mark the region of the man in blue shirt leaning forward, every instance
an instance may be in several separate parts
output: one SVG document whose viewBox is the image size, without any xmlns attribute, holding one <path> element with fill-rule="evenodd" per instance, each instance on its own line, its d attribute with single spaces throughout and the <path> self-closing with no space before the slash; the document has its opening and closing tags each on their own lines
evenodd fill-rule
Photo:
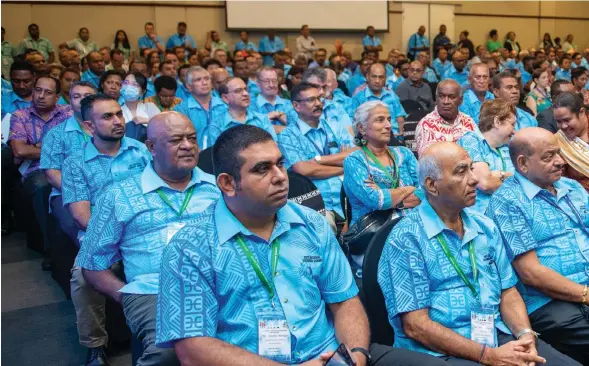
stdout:
<svg viewBox="0 0 589 366">
<path fill-rule="evenodd" d="M 213 162 L 217 183 L 223 194 L 221 199 L 188 223 L 171 241 L 164 253 L 158 304 L 157 343 L 160 347 L 174 347 L 181 361 L 186 364 L 219 365 L 267 365 L 292 364 L 323 365 L 340 343 L 346 344 L 359 366 L 368 365 L 370 356 L 374 357 L 373 365 L 435 365 L 437 360 L 427 356 L 379 345 L 369 346 L 369 329 L 366 314 L 357 296 L 358 292 L 349 266 L 325 218 L 311 209 L 288 201 L 288 177 L 281 152 L 270 134 L 255 126 L 241 125 L 222 132 L 213 148 Z"/>
</svg>

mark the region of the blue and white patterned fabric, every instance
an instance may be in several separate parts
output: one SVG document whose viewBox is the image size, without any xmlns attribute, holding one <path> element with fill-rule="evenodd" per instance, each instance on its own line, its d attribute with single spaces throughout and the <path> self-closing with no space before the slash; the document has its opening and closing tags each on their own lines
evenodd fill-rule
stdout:
<svg viewBox="0 0 589 366">
<path fill-rule="evenodd" d="M 352 100 L 353 102 L 353 109 L 356 110 L 359 106 L 368 101 L 372 101 L 377 100 L 381 101 L 387 105 L 392 119 L 392 128 L 395 135 L 399 135 L 399 127 L 396 118 L 401 117 L 406 118 L 407 114 L 401 104 L 399 97 L 393 92 L 386 89 L 382 90 L 380 97 L 374 95 L 370 88 L 366 87 L 365 89 L 353 96 Z"/>
<path fill-rule="evenodd" d="M 32 102 L 27 101 L 20 97 L 13 91 L 10 89 L 3 89 L 1 96 L 1 119 L 8 113 L 13 113 L 18 110 L 32 106 Z"/>
<path fill-rule="evenodd" d="M 321 119 L 317 128 L 312 128 L 300 119 L 295 123 L 289 124 L 278 136 L 278 144 L 281 151 L 285 158 L 285 168 L 289 169 L 298 162 L 304 162 L 312 160 L 317 155 L 326 155 L 339 153 L 342 146 L 353 147 L 352 137 L 343 125 L 333 125 L 322 119 Z M 340 196 L 342 184 L 342 180 L 338 177 L 332 177 L 325 179 L 311 179 L 320 192 L 324 201 L 326 210 L 337 212 L 340 216 L 344 217 L 340 201 Z"/>
<path fill-rule="evenodd" d="M 454 66 L 455 65 L 449 65 L 451 66 L 447 68 L 445 72 L 441 78 L 441 80 L 452 79 L 458 82 L 459 85 L 463 88 L 469 87 L 468 86 L 468 77 L 469 73 L 466 67 L 461 71 L 463 72 L 458 72 Z"/>
<path fill-rule="evenodd" d="M 555 76 L 555 80 L 566 80 L 570 82 L 571 80 L 571 70 L 564 70 L 560 68 L 556 71 Z"/>
<path fill-rule="evenodd" d="M 248 92 L 250 95 L 251 100 L 254 100 L 260 94 L 260 90 L 258 85 L 257 82 L 254 81 L 250 79 L 248 79 L 247 86 Z"/>
<path fill-rule="evenodd" d="M 385 65 L 386 76 L 387 78 L 393 75 L 394 73 L 394 68 L 391 64 L 387 62 Z"/>
<path fill-rule="evenodd" d="M 495 324 L 498 329 L 507 334 L 512 334 L 499 315 L 499 305 L 502 291 L 515 286 L 518 280 L 509 262 L 499 231 L 490 219 L 477 213 L 462 211 L 461 216 L 464 223 L 464 235 L 461 240 L 454 231 L 447 228 L 427 200 L 423 200 L 419 207 L 413 210 L 394 227 L 387 240 L 378 267 L 378 281 L 385 298 L 389 321 L 394 328 L 395 338 L 394 343 L 396 347 L 427 353 L 436 356 L 442 355 L 409 338 L 404 331 L 400 314 L 429 308 L 429 317 L 434 321 L 470 340 L 471 330 L 471 310 L 482 305 L 495 308 Z M 459 276 L 442 250 L 436 238 L 437 234 L 442 234 L 446 240 L 450 251 L 454 256 L 466 276 L 475 287 L 479 295 L 477 299 Z M 478 282 L 474 281 L 467 244 L 473 241 L 478 272 Z"/>
<path fill-rule="evenodd" d="M 392 208 L 392 198 L 390 192 L 392 185 L 392 181 L 371 159 L 367 157 L 363 150 L 357 150 L 349 155 L 344 161 L 344 179 L 343 183 L 346 194 L 352 209 L 351 225 L 355 223 L 359 218 L 368 213 L 378 210 L 384 210 Z M 398 166 L 399 180 L 397 187 L 410 186 L 418 187 L 418 181 L 417 172 L 418 162 L 411 150 L 404 147 L 388 147 L 393 155 Z M 377 186 L 379 186 L 379 190 L 373 189 L 367 186 L 365 181 L 370 175 Z M 391 166 L 387 167 L 388 173 L 393 177 L 395 173 Z"/>
<path fill-rule="evenodd" d="M 266 53 L 275 53 L 281 50 L 284 50 L 285 46 L 282 40 L 278 37 L 274 37 L 271 41 L 268 36 L 264 36 L 259 42 L 259 52 Z M 266 66 L 270 66 L 274 65 L 274 60 L 272 55 L 263 55 L 263 64 Z"/>
<path fill-rule="evenodd" d="M 176 91 L 175 96 L 182 99 L 183 101 L 192 98 L 192 94 L 184 84 L 181 80 L 177 80 L 177 87 Z"/>
<path fill-rule="evenodd" d="M 157 49 L 157 45 L 155 41 L 150 37 L 146 34 L 143 35 L 143 36 L 139 38 L 138 42 L 138 46 L 140 50 L 143 49 Z M 161 45 L 164 45 L 164 41 L 161 37 L 157 36 L 157 39 Z"/>
<path fill-rule="evenodd" d="M 344 127 L 348 127 L 352 126 L 352 121 L 349 115 L 347 110 L 341 105 L 333 100 L 326 99 L 323 103 L 323 107 L 322 118 L 326 120 L 330 125 L 334 126 L 343 125 Z"/>
<path fill-rule="evenodd" d="M 581 284 L 589 284 L 589 195 L 577 181 L 563 177 L 553 185 L 557 193 L 556 197 L 546 190 L 542 189 L 517 172 L 513 177 L 509 177 L 493 195 L 487 210 L 487 216 L 492 219 L 499 228 L 510 260 L 534 249 L 540 263 L 572 281 Z M 551 301 L 550 297 L 529 286 L 521 286 L 520 290 L 525 302 L 529 314 Z"/>
<path fill-rule="evenodd" d="M 268 101 L 260 94 L 256 98 L 252 98 L 252 100 L 249 109 L 250 112 L 254 112 L 262 114 L 266 114 L 277 111 L 285 114 L 287 118 L 287 124 L 292 122 L 293 123 L 298 120 L 298 116 L 292 105 L 291 101 L 282 98 L 278 96 L 274 97 L 276 98 L 273 104 Z M 282 123 L 277 121 L 272 120 L 271 122 L 276 125 L 282 125 Z"/>
<path fill-rule="evenodd" d="M 346 83 L 346 88 L 348 88 L 348 84 L 349 79 L 353 76 L 351 71 L 347 68 L 345 68 L 339 75 L 337 79 L 338 80 L 343 82 Z M 349 89 L 347 90 L 349 91 L 347 92 L 352 93 Z"/>
<path fill-rule="evenodd" d="M 409 55 L 411 59 L 415 59 L 417 53 L 422 51 L 417 50 L 413 50 L 411 49 L 417 48 L 428 47 L 429 49 L 430 43 L 429 45 L 429 40 L 424 34 L 423 36 L 417 33 L 415 33 L 410 36 L 410 38 L 408 42 L 408 55 Z"/>
<path fill-rule="evenodd" d="M 351 120 L 353 120 L 353 118 L 355 111 L 353 107 L 353 105 L 352 98 L 348 97 L 341 89 L 338 88 L 333 91 L 333 101 L 341 106 L 347 113 Z"/>
<path fill-rule="evenodd" d="M 463 101 L 458 110 L 469 116 L 478 124 L 479 120 L 480 112 L 481 107 L 484 101 L 491 100 L 495 99 L 494 94 L 486 90 L 484 100 L 483 102 L 480 101 L 473 90 L 468 88 L 463 95 Z"/>
<path fill-rule="evenodd" d="M 442 78 L 445 72 L 452 64 L 449 60 L 446 60 L 443 64 L 442 61 L 437 58 L 432 62 L 432 67 L 435 71 L 439 78 Z"/>
<path fill-rule="evenodd" d="M 538 127 L 538 123 L 537 121 L 532 115 L 516 106 L 516 121 L 515 130 L 517 131 L 523 128 L 530 127 Z"/>
<path fill-rule="evenodd" d="M 181 46 L 185 46 L 187 41 L 190 45 L 191 48 L 196 49 L 197 47 L 196 43 L 193 38 L 193 37 L 187 34 L 183 36 L 181 36 L 177 33 L 176 33 L 169 37 L 166 43 L 166 49 L 173 49 L 174 47 Z"/>
<path fill-rule="evenodd" d="M 346 85 L 347 88 L 349 93 L 353 96 L 358 88 L 366 83 L 366 77 L 359 71 L 359 67 L 358 66 L 358 71 L 355 73 L 347 80 Z"/>
<path fill-rule="evenodd" d="M 239 41 L 239 42 L 235 44 L 235 51 L 246 50 L 251 50 L 257 52 L 258 49 L 256 45 L 252 42 L 249 42 L 248 40 L 247 46 L 244 41 Z"/>
<path fill-rule="evenodd" d="M 369 35 L 365 35 L 363 38 L 362 43 L 363 46 L 366 50 L 366 46 L 371 46 L 376 47 L 382 44 L 380 39 L 378 37 L 374 36 L 375 37 L 370 37 Z"/>
<path fill-rule="evenodd" d="M 503 145 L 496 150 L 491 147 L 478 129 L 473 132 L 468 132 L 457 141 L 457 144 L 463 147 L 468 153 L 473 163 L 478 162 L 487 163 L 490 171 L 504 171 L 514 173 L 515 169 L 510 158 L 508 145 Z M 483 214 L 484 214 L 488 206 L 491 195 L 483 192 L 477 188 L 477 197 L 475 205 L 469 208 Z"/>
<path fill-rule="evenodd" d="M 439 81 L 437 76 L 435 72 L 432 68 L 426 66 L 424 71 L 424 75 L 423 78 L 424 78 L 430 83 L 435 83 Z"/>
<path fill-rule="evenodd" d="M 277 221 L 270 238 L 270 243 L 279 237 L 280 247 L 277 276 L 271 276 L 270 269 L 271 245 L 245 228 L 228 209 L 223 200 L 219 200 L 177 233 L 164 252 L 156 325 L 156 345 L 170 348 L 176 340 L 192 337 L 214 337 L 253 353 L 258 354 L 258 316 L 265 313 L 275 314 L 286 319 L 291 335 L 291 363 L 298 364 L 318 357 L 321 353 L 335 350 L 338 346 L 332 317 L 327 313 L 326 304 L 341 302 L 356 296 L 358 292 L 349 266 L 325 218 L 312 210 L 291 202 L 277 212 Z M 241 234 L 247 247 L 252 251 L 267 278 L 272 280 L 277 298 L 273 309 L 267 293 L 235 239 L 237 234 Z"/>
<path fill-rule="evenodd" d="M 90 201 L 91 205 L 95 204 L 96 198 L 103 188 L 114 181 L 119 181 L 129 176 L 143 171 L 151 160 L 151 155 L 146 146 L 142 143 L 132 138 L 124 137 L 121 141 L 120 149 L 115 156 L 106 155 L 99 152 L 93 143 L 87 143 L 84 148 L 76 151 L 63 161 L 62 182 L 63 205 L 81 201 Z"/>
<path fill-rule="evenodd" d="M 394 74 L 386 78 L 385 85 L 386 89 L 393 91 L 395 91 L 397 88 L 405 79 L 403 76 L 398 76 Z"/>
<path fill-rule="evenodd" d="M 220 196 L 214 177 L 197 168 L 193 170 L 190 182 L 183 191 L 178 191 L 168 186 L 154 171 L 152 164 L 148 164 L 142 173 L 138 173 L 111 185 L 98 198 L 85 235 L 82 241 L 75 265 L 89 270 L 98 271 L 105 270 L 122 259 L 127 283 L 119 292 L 138 294 L 158 294 L 161 257 L 168 240 L 169 228 L 181 222 L 185 223 L 207 208 L 212 203 L 218 200 Z M 195 185 L 192 198 L 182 216 L 177 217 L 188 190 Z M 174 209 L 167 205 L 156 191 L 159 187 L 174 207 Z"/>
<path fill-rule="evenodd" d="M 99 88 L 99 85 L 100 75 L 95 75 L 97 74 L 93 73 L 90 69 L 82 73 L 81 80 L 82 81 L 87 81 L 91 83 L 97 88 Z"/>
<path fill-rule="evenodd" d="M 212 122 L 209 128 L 209 137 L 210 147 L 214 144 L 221 133 L 230 128 L 241 125 L 252 125 L 263 129 L 272 135 L 273 139 L 278 140 L 273 126 L 266 114 L 264 114 L 248 111 L 247 113 L 245 122 L 235 120 L 227 110 L 224 115 L 222 115 L 217 119 Z"/>
<path fill-rule="evenodd" d="M 199 147 L 205 149 L 213 144 L 209 142 L 209 129 L 212 123 L 222 118 L 227 110 L 227 106 L 222 99 L 214 96 L 212 96 L 207 110 L 205 110 L 195 98 L 191 97 L 185 100 L 174 108 L 174 110 L 187 116 L 192 122 L 196 130 Z"/>
<path fill-rule="evenodd" d="M 525 85 L 532 80 L 532 74 L 527 71 L 523 70 L 521 73 L 521 77 L 523 85 Z"/>
</svg>

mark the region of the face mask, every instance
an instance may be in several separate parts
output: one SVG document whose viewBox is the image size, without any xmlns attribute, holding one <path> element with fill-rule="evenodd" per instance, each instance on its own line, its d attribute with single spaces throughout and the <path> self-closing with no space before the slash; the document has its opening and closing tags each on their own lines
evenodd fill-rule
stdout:
<svg viewBox="0 0 589 366">
<path fill-rule="evenodd" d="M 140 96 L 140 90 L 138 87 L 130 85 L 123 85 L 122 89 L 121 90 L 121 96 L 127 101 L 135 101 L 139 100 Z"/>
</svg>

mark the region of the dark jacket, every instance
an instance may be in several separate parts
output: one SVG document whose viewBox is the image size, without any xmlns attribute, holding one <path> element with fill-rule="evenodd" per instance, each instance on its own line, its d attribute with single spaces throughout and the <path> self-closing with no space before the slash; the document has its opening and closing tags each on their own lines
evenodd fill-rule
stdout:
<svg viewBox="0 0 589 366">
<path fill-rule="evenodd" d="M 538 127 L 544 128 L 545 129 L 553 133 L 557 133 L 558 129 L 554 116 L 552 107 L 550 107 L 541 112 L 537 114 L 536 118 L 538 122 Z"/>
</svg>

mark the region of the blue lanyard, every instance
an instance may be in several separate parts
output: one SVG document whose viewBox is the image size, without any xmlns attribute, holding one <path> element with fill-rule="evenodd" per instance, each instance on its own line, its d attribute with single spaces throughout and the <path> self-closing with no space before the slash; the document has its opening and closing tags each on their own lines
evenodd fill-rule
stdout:
<svg viewBox="0 0 589 366">
<path fill-rule="evenodd" d="M 565 196 L 564 199 L 569 207 L 572 211 L 579 224 L 580 224 L 583 229 L 589 236 L 589 232 L 582 219 L 580 215 L 570 200 L 569 196 Z M 574 221 L 573 217 L 570 217 L 556 202 L 552 202 L 552 201 L 542 196 L 539 197 L 552 206 L 557 209 L 570 219 Z"/>
</svg>

